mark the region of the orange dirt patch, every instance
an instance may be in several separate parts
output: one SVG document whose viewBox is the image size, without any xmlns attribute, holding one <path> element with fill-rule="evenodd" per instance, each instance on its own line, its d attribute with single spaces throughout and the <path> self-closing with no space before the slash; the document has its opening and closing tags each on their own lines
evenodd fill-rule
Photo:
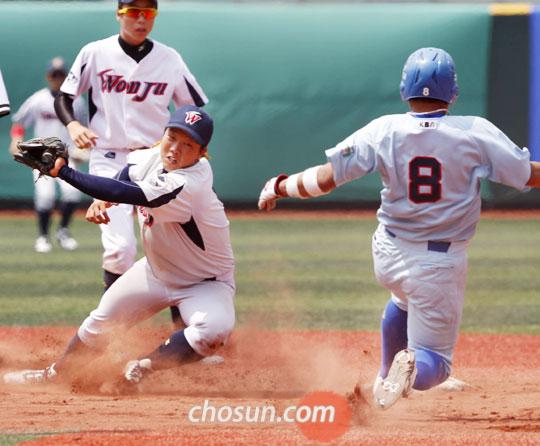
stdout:
<svg viewBox="0 0 540 446">
<path fill-rule="evenodd" d="M 114 383 L 125 360 L 153 348 L 167 336 L 167 329 L 146 329 L 130 332 L 129 338 L 116 342 L 104 358 L 86 365 L 73 385 L 55 384 L 27 387 L 0 385 L 1 416 L 0 432 L 4 434 L 46 434 L 24 444 L 81 445 L 196 444 L 311 444 L 294 423 L 193 423 L 187 418 L 191 409 L 207 400 L 217 409 L 227 404 L 233 407 L 273 405 L 280 414 L 289 406 L 298 404 L 309 391 L 329 391 L 341 394 L 352 389 L 357 379 L 368 385 L 375 375 L 379 358 L 379 342 L 377 333 L 328 331 L 260 331 L 253 329 L 239 329 L 223 352 L 225 363 L 217 365 L 192 364 L 179 369 L 156 373 L 147 378 L 142 393 L 127 396 L 116 394 Z M 463 334 L 458 344 L 453 375 L 471 385 L 463 391 L 451 392 L 434 389 L 426 392 L 415 392 L 388 411 L 382 412 L 366 406 L 362 415 L 335 444 L 389 445 L 418 443 L 447 445 L 524 444 L 540 444 L 540 336 Z M 4 328 L 0 329 L 0 373 L 21 368 L 43 367 L 56 357 L 75 330 L 71 328 Z"/>
</svg>

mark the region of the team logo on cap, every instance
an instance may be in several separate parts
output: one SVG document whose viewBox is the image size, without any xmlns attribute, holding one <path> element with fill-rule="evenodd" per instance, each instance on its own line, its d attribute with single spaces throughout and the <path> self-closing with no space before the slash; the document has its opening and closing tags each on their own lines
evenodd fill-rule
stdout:
<svg viewBox="0 0 540 446">
<path fill-rule="evenodd" d="M 201 120 L 202 120 L 202 117 L 200 113 L 195 111 L 188 111 L 190 112 L 186 112 L 185 119 L 185 123 L 191 125 L 192 125 Z"/>
</svg>

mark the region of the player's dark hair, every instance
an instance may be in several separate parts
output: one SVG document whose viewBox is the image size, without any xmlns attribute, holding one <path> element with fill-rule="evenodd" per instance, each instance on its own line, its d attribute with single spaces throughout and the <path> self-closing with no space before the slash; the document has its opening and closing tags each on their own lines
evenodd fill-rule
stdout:
<svg viewBox="0 0 540 446">
<path fill-rule="evenodd" d="M 441 100 L 426 98 L 412 98 L 408 100 L 408 102 L 411 106 L 414 104 L 418 104 L 429 105 L 433 106 L 435 108 L 446 108 L 450 105 L 446 102 Z"/>
</svg>

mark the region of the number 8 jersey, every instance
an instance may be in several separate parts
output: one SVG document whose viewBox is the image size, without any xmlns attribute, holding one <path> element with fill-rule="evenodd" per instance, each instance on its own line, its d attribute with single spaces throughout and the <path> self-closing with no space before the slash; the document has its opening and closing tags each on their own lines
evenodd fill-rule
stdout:
<svg viewBox="0 0 540 446">
<path fill-rule="evenodd" d="M 382 180 L 381 204 L 377 214 L 378 220 L 399 238 L 418 242 L 431 240 L 454 241 L 468 240 L 474 235 L 481 208 L 480 180 L 485 178 L 521 190 L 525 189 L 530 176 L 530 154 L 526 148 L 520 149 L 500 130 L 486 119 L 472 116 L 449 116 L 445 112 L 411 113 L 382 116 L 360 129 L 333 148 L 326 151 L 327 159 L 332 163 L 335 182 L 338 186 L 373 172 L 379 172 Z"/>
</svg>

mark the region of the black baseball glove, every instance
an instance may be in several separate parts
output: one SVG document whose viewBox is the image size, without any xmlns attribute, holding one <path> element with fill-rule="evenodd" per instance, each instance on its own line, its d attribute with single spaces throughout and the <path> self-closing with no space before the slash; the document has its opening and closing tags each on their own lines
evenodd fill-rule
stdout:
<svg viewBox="0 0 540 446">
<path fill-rule="evenodd" d="M 33 169 L 37 169 L 41 175 L 49 175 L 50 170 L 54 167 L 55 161 L 59 158 L 64 158 L 67 164 L 69 157 L 68 152 L 68 148 L 58 137 L 38 137 L 25 141 L 19 142 L 17 146 L 19 153 L 13 155 L 15 161 L 19 162 Z"/>
</svg>

